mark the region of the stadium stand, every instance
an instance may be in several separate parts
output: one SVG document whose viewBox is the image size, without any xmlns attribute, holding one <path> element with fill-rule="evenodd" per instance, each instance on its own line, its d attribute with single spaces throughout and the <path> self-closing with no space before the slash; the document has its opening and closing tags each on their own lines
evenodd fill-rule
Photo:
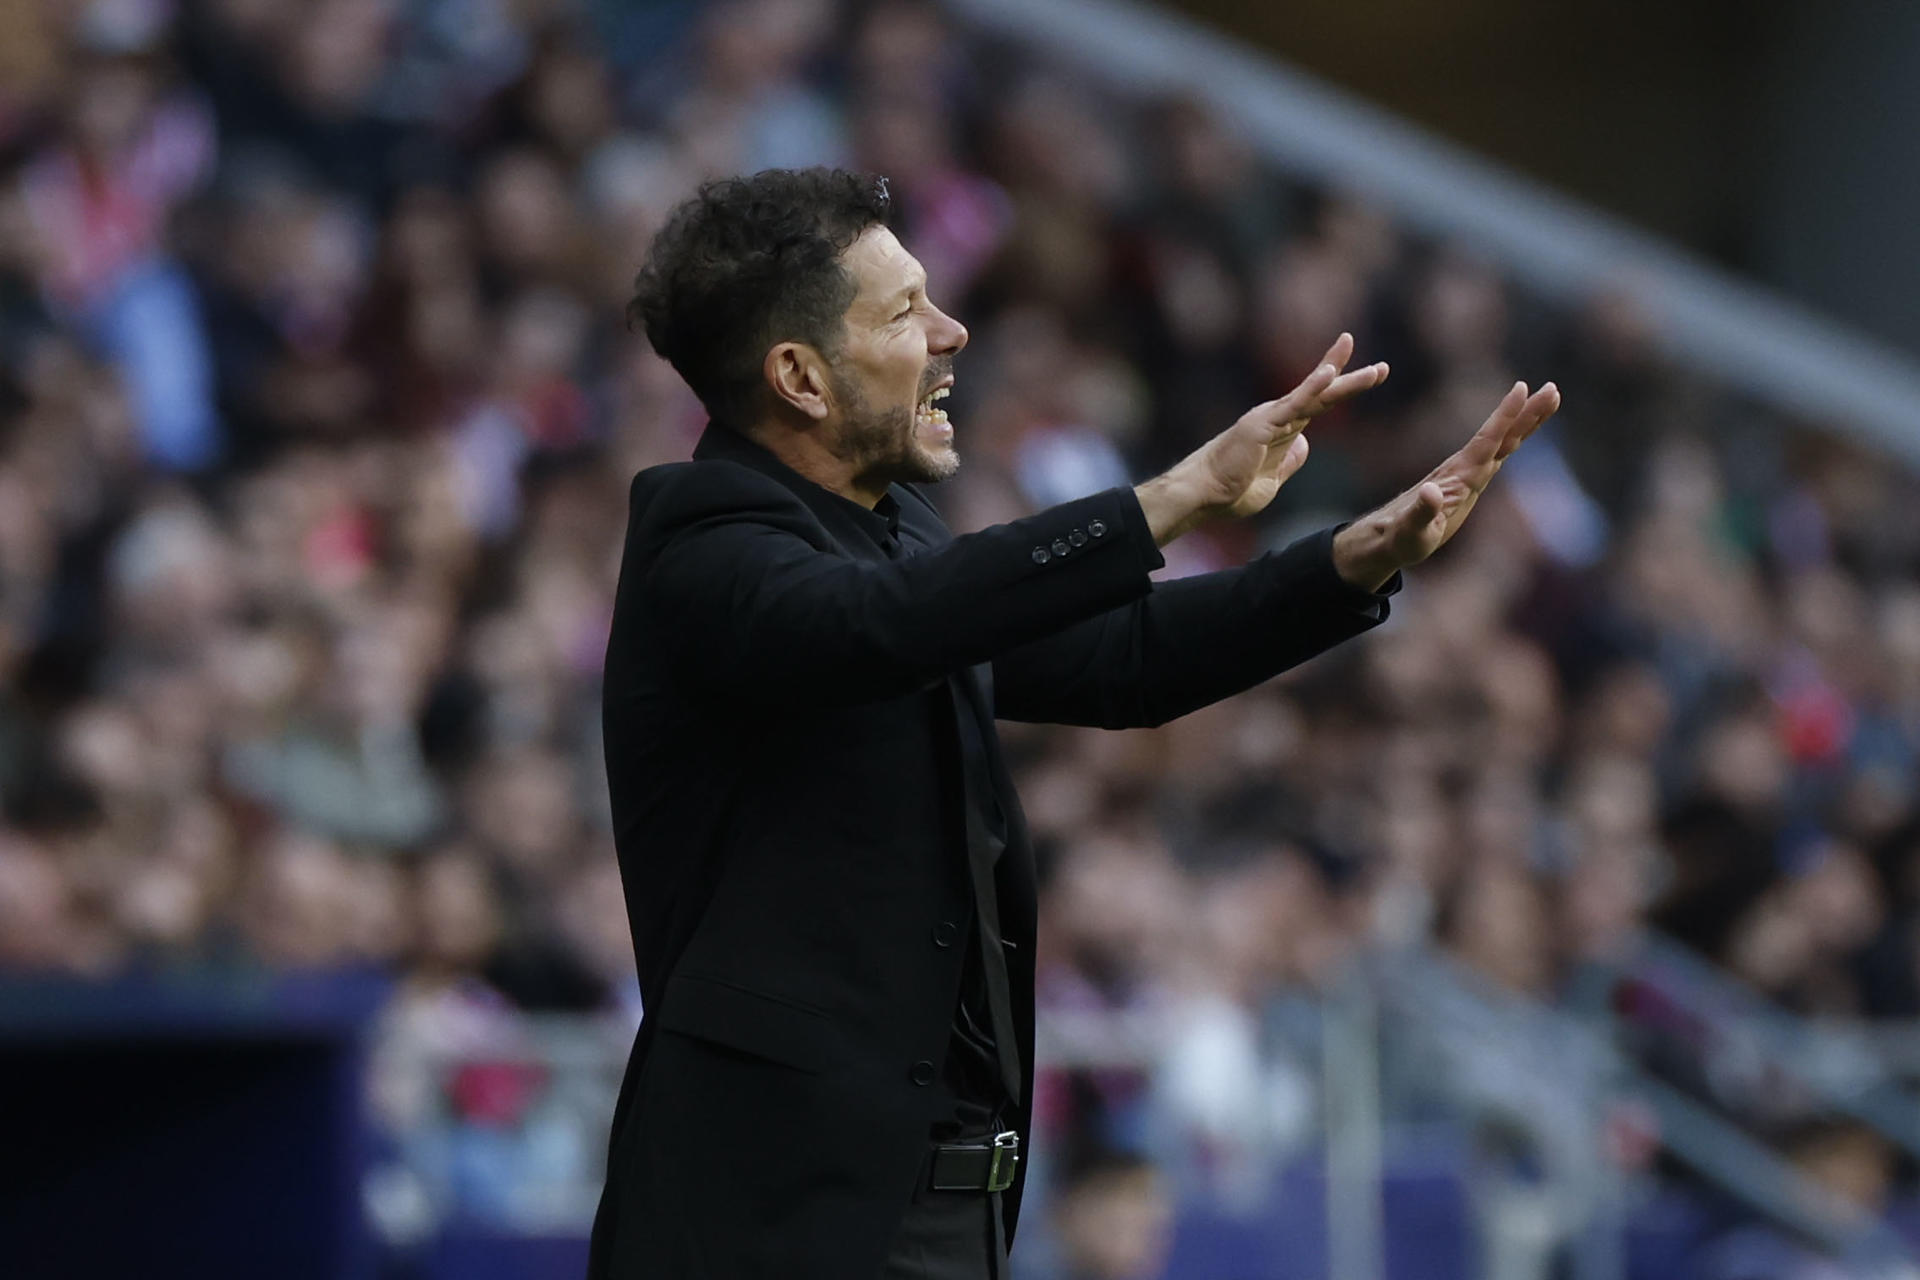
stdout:
<svg viewBox="0 0 1920 1280">
<path fill-rule="evenodd" d="M 1114 85 L 1049 46 L 915 0 L 622 4 L 612 0 L 95 0 L 10 10 L 0 142 L 0 1023 L 5 1054 L 33 1044 L 32 991 L 245 985 L 327 973 L 388 983 L 366 1078 L 374 1141 L 363 1214 L 387 1275 L 566 1275 L 592 1209 L 607 1115 L 638 1006 L 599 757 L 597 684 L 632 472 L 686 454 L 704 419 L 678 378 L 620 320 L 631 276 L 662 214 L 707 174 L 829 162 L 887 173 L 932 292 L 973 330 L 951 403 L 967 467 L 936 495 L 951 524 L 972 528 L 1150 472 L 1299 377 L 1342 328 L 1392 381 L 1313 428 L 1313 459 L 1258 526 L 1203 531 L 1170 548 L 1169 575 L 1218 567 L 1360 510 L 1414 480 L 1515 377 L 1560 382 L 1566 409 L 1507 471 L 1464 540 L 1411 579 L 1385 630 L 1258 691 L 1151 732 L 1005 728 L 1044 857 L 1039 1186 L 1018 1259 L 1023 1277 L 1743 1278 L 1913 1274 L 1916 1052 L 1885 1052 L 1877 1028 L 1920 1017 L 1920 496 L 1912 450 L 1808 416 L 1794 399 L 1678 358 L 1630 291 L 1524 283 L 1491 245 L 1438 233 L 1314 172 L 1276 167 L 1203 96 Z"/>
</svg>

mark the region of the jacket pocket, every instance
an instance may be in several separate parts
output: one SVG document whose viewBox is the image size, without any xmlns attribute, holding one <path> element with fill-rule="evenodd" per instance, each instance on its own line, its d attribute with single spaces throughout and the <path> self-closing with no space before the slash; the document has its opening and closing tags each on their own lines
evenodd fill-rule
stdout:
<svg viewBox="0 0 1920 1280">
<path fill-rule="evenodd" d="M 718 979 L 682 973 L 669 980 L 657 1014 L 659 1028 L 711 1042 L 807 1072 L 818 1073 L 833 1065 L 840 1053 L 834 1023 L 822 1013 Z"/>
</svg>

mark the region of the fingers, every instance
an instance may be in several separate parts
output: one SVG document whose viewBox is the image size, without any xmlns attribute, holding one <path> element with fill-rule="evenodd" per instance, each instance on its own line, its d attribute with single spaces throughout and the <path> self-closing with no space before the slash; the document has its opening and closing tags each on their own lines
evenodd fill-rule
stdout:
<svg viewBox="0 0 1920 1280">
<path fill-rule="evenodd" d="M 1407 495 L 1406 504 L 1397 521 L 1397 536 L 1403 540 L 1418 541 L 1426 530 L 1444 517 L 1446 507 L 1445 492 L 1440 484 L 1430 479 L 1421 483 Z"/>
<path fill-rule="evenodd" d="M 1507 457 L 1559 409 L 1562 397 L 1551 381 L 1530 395 L 1526 383 L 1517 381 L 1466 445 L 1385 510 L 1386 530 L 1402 567 L 1421 562 L 1453 537 Z"/>
<path fill-rule="evenodd" d="M 1265 458 L 1256 472 L 1257 477 L 1274 480 L 1278 483 L 1283 483 L 1305 463 L 1309 450 L 1309 442 L 1305 436 L 1297 433 L 1283 444 L 1275 444 L 1267 448 Z"/>
<path fill-rule="evenodd" d="M 1396 562 L 1404 566 L 1421 562 L 1444 540 L 1447 517 L 1447 498 L 1442 484 L 1429 479 L 1406 491 L 1380 511 L 1384 518 L 1381 533 L 1392 548 Z"/>
<path fill-rule="evenodd" d="M 1510 431 L 1523 413 L 1529 399 L 1527 385 L 1524 381 L 1516 381 L 1475 434 L 1456 456 L 1470 465 L 1481 465 L 1497 460 L 1501 455 L 1500 451 Z"/>
<path fill-rule="evenodd" d="M 1304 465 L 1308 457 L 1310 448 L 1308 439 L 1304 436 L 1296 436 L 1281 456 L 1275 474 L 1277 481 L 1282 485 Z"/>
<path fill-rule="evenodd" d="M 1417 527 L 1430 523 L 1443 514 L 1445 505 L 1444 491 L 1438 483 L 1429 480 L 1421 483 L 1414 492 L 1410 520 Z"/>
<path fill-rule="evenodd" d="M 1303 428 L 1307 420 L 1385 381 L 1389 372 L 1387 364 L 1381 362 L 1325 380 L 1312 376 L 1291 394 L 1271 404 L 1269 420 L 1276 429 L 1275 442 L 1291 431 Z M 1322 365 L 1317 373 L 1328 371 L 1332 366 Z"/>
<path fill-rule="evenodd" d="M 1322 364 L 1331 365 L 1337 370 L 1343 368 L 1351 357 L 1354 347 L 1354 340 L 1351 333 L 1343 331 L 1335 340 L 1323 356 Z"/>
<path fill-rule="evenodd" d="M 1343 373 L 1344 364 L 1351 356 L 1354 344 L 1351 334 L 1343 332 L 1326 353 L 1321 364 L 1287 395 L 1257 407 L 1255 411 L 1276 428 L 1275 443 L 1285 434 L 1284 428 L 1296 424 L 1383 382 L 1390 372 L 1388 364 L 1381 362 Z"/>
<path fill-rule="evenodd" d="M 1378 362 L 1360 369 L 1345 373 L 1334 379 L 1322 395 L 1322 408 L 1344 400 L 1359 392 L 1373 388 L 1386 380 L 1390 370 L 1386 362 Z"/>
<path fill-rule="evenodd" d="M 1478 467 L 1499 462 L 1511 454 L 1560 407 L 1561 399 L 1557 385 L 1547 382 L 1536 392 L 1529 394 L 1525 381 L 1517 381 L 1457 457 L 1469 466 Z"/>
<path fill-rule="evenodd" d="M 1514 421 L 1510 423 L 1495 458 L 1503 459 L 1513 452 L 1557 411 L 1561 403 L 1560 391 L 1553 382 L 1548 382 L 1524 402 Z"/>
<path fill-rule="evenodd" d="M 1292 392 L 1272 403 L 1275 409 L 1273 420 L 1283 422 L 1311 415 L 1313 405 L 1317 404 L 1339 377 L 1339 367 L 1330 362 L 1322 362 Z"/>
</svg>

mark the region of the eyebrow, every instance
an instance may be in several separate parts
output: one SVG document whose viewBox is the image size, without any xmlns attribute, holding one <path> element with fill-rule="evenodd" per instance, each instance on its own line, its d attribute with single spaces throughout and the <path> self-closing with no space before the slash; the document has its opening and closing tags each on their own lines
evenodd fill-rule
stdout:
<svg viewBox="0 0 1920 1280">
<path fill-rule="evenodd" d="M 927 278 L 923 273 L 918 279 L 895 293 L 890 300 L 890 310 L 911 297 L 914 292 L 924 288 L 927 282 Z"/>
</svg>

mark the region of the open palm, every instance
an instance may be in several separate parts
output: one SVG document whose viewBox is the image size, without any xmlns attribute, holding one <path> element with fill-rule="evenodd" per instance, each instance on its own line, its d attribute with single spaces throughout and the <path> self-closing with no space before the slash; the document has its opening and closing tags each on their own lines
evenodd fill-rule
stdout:
<svg viewBox="0 0 1920 1280">
<path fill-rule="evenodd" d="M 1388 376 L 1388 365 L 1379 362 L 1350 372 L 1341 372 L 1353 353 L 1353 336 L 1343 332 L 1323 357 L 1323 362 L 1286 396 L 1255 406 L 1202 449 L 1199 456 L 1213 492 L 1215 504 L 1235 516 L 1249 516 L 1266 508 L 1281 487 L 1306 461 L 1309 446 L 1302 432 L 1311 418 L 1363 391 L 1379 385 Z"/>
<path fill-rule="evenodd" d="M 1454 536 L 1506 459 L 1558 409 L 1561 395 L 1551 381 L 1529 396 L 1526 382 L 1517 382 L 1466 445 L 1435 468 L 1425 479 L 1376 513 L 1386 521 L 1385 531 L 1395 561 L 1403 567 L 1424 561 Z"/>
</svg>

